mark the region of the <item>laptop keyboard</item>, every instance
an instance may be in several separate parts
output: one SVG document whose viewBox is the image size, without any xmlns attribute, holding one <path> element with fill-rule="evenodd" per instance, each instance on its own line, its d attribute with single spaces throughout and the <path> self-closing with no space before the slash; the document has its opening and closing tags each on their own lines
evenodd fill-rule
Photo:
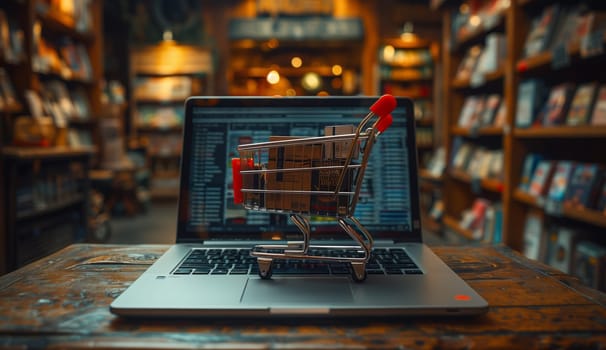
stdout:
<svg viewBox="0 0 606 350">
<path fill-rule="evenodd" d="M 256 257 L 250 256 L 250 249 L 193 249 L 187 257 L 171 272 L 176 275 L 229 275 L 227 274 L 238 275 L 258 274 L 258 267 Z M 422 272 L 402 248 L 377 248 L 372 251 L 370 260 L 366 265 L 367 274 L 391 275 L 402 274 L 422 274 Z M 304 274 L 339 275 L 350 275 L 352 270 L 349 262 L 333 262 L 293 259 L 275 259 L 272 264 L 272 275 L 300 275 Z M 309 255 L 325 255 L 343 257 L 352 257 L 352 251 L 324 250 L 320 252 L 311 251 Z"/>
</svg>

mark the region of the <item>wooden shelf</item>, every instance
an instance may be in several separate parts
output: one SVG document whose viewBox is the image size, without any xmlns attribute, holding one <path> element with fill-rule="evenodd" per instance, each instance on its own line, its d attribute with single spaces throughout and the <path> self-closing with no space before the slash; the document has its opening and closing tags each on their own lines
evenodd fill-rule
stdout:
<svg viewBox="0 0 606 350">
<path fill-rule="evenodd" d="M 545 127 L 534 127 L 525 129 L 519 128 L 515 128 L 513 132 L 514 136 L 520 138 L 549 138 L 554 139 L 587 138 L 606 138 L 606 126 L 594 126 L 589 125 L 585 126 L 567 126 Z"/>
<path fill-rule="evenodd" d="M 471 185 L 476 181 L 479 181 L 480 187 L 484 190 L 495 193 L 502 193 L 504 189 L 504 185 L 502 181 L 496 179 L 484 178 L 474 178 L 470 175 L 460 170 L 451 169 L 447 172 L 451 177 L 459 181 L 467 183 Z"/>
<path fill-rule="evenodd" d="M 519 189 L 516 189 L 513 194 L 513 198 L 520 202 L 525 204 L 531 206 L 542 209 L 544 207 L 543 202 L 544 204 L 544 199 L 542 198 L 538 198 L 531 195 L 526 192 Z"/>
<path fill-rule="evenodd" d="M 138 131 L 148 133 L 181 133 L 183 129 L 182 125 L 161 126 L 139 125 L 138 124 L 137 129 Z"/>
<path fill-rule="evenodd" d="M 573 219 L 594 225 L 602 228 L 606 228 L 606 214 L 595 210 L 579 207 L 572 206 L 565 203 L 563 207 L 563 215 L 568 218 Z"/>
<path fill-rule="evenodd" d="M 69 157 L 88 156 L 94 154 L 96 151 L 96 147 L 22 147 L 8 146 L 2 148 L 2 156 L 20 159 L 36 159 L 59 158 Z"/>
<path fill-rule="evenodd" d="M 516 70 L 522 74 L 542 70 L 551 70 L 553 62 L 553 54 L 549 51 L 545 51 L 531 57 L 524 58 L 518 61 L 516 65 Z M 567 67 L 573 67 L 580 62 L 588 58 L 581 57 L 581 48 L 579 44 L 576 45 L 568 46 L 567 51 L 571 61 Z M 603 43 L 606 44 L 606 33 L 604 33 Z M 604 57 L 604 54 L 600 55 Z"/>
<path fill-rule="evenodd" d="M 478 82 L 474 82 L 470 79 L 457 79 L 453 80 L 451 84 L 451 88 L 457 90 L 476 90 L 481 89 L 489 85 L 493 85 L 500 82 L 504 79 L 504 67 L 500 67 L 500 68 L 492 72 L 484 74 L 483 78 Z"/>
<path fill-rule="evenodd" d="M 136 101 L 137 105 L 142 105 L 146 104 L 151 105 L 183 105 L 186 99 L 187 98 L 172 98 L 168 97 L 166 98 L 136 98 Z"/>
<path fill-rule="evenodd" d="M 3 107 L 5 108 L 0 108 L 0 113 L 5 113 L 12 114 L 23 113 L 24 111 L 23 106 L 19 104 L 12 104 L 8 106 Z"/>
<path fill-rule="evenodd" d="M 68 15 L 51 8 L 48 12 L 43 13 L 42 11 L 37 12 L 37 17 L 41 20 L 43 30 L 50 30 L 57 33 L 68 36 L 80 42 L 91 44 L 96 40 L 96 35 L 93 31 L 83 32 L 79 31 L 75 28 L 75 24 L 72 17 Z"/>
<path fill-rule="evenodd" d="M 487 136 L 502 136 L 504 133 L 504 129 L 501 127 L 494 127 L 490 126 L 486 127 L 481 127 L 475 130 L 470 130 L 469 128 L 457 127 L 452 127 L 451 132 L 453 135 L 470 137 Z"/>
<path fill-rule="evenodd" d="M 419 175 L 422 180 L 424 180 L 436 183 L 441 183 L 443 180 L 443 176 L 436 176 L 432 174 L 429 170 L 422 168 L 420 169 L 419 170 Z"/>
<path fill-rule="evenodd" d="M 455 46 L 455 50 L 461 50 L 483 41 L 487 34 L 494 32 L 501 31 L 504 29 L 505 21 L 505 14 L 506 13 L 503 12 L 493 15 L 492 22 L 485 25 L 478 26 L 478 28 L 474 31 L 466 34 L 458 38 Z"/>
<path fill-rule="evenodd" d="M 265 79 L 270 71 L 275 70 L 282 76 L 291 77 L 301 77 L 309 73 L 315 73 L 323 77 L 337 77 L 337 75 L 333 74 L 331 66 L 319 66 L 313 67 L 303 67 L 299 68 L 285 67 L 277 67 L 273 68 L 263 67 L 252 67 L 234 72 L 234 77 L 239 78 L 250 78 Z"/>
<path fill-rule="evenodd" d="M 463 228 L 459 225 L 459 220 L 455 219 L 454 217 L 448 216 L 444 216 L 443 221 L 444 226 L 453 231 L 462 237 L 466 239 L 471 241 L 475 241 L 477 239 L 474 239 L 473 234 L 471 231 Z"/>
<path fill-rule="evenodd" d="M 547 215 L 552 215 L 559 216 L 593 225 L 602 228 L 606 228 L 606 214 L 599 211 L 578 206 L 574 206 L 565 202 L 561 206 L 561 211 L 554 213 L 546 212 Z M 535 197 L 519 189 L 515 191 L 513 196 L 515 200 L 530 206 L 545 210 L 545 199 Z"/>
<path fill-rule="evenodd" d="M 84 195 L 74 195 L 67 199 L 61 200 L 48 204 L 43 208 L 35 209 L 19 212 L 17 214 L 17 220 L 20 221 L 31 219 L 35 217 L 52 213 L 74 205 L 81 204 L 84 200 Z"/>
</svg>

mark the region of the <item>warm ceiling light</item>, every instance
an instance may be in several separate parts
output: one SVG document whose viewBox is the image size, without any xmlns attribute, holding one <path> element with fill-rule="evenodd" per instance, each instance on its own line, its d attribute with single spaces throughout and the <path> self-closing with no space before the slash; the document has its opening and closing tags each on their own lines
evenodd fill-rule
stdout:
<svg viewBox="0 0 606 350">
<path fill-rule="evenodd" d="M 300 68 L 302 65 L 302 59 L 300 57 L 296 56 L 291 59 L 291 63 L 292 67 L 296 68 Z"/>
<path fill-rule="evenodd" d="M 478 15 L 474 15 L 470 17 L 469 21 L 471 25 L 475 27 L 480 25 L 481 23 L 481 19 Z"/>
<path fill-rule="evenodd" d="M 395 54 L 395 50 L 394 46 L 390 45 L 386 45 L 383 49 L 383 60 L 386 62 L 391 62 L 394 60 Z"/>
<path fill-rule="evenodd" d="M 331 69 L 332 73 L 332 74 L 337 76 L 341 75 L 343 70 L 341 65 L 336 64 L 338 65 L 333 65 Z"/>
<path fill-rule="evenodd" d="M 305 74 L 302 78 L 302 85 L 306 90 L 311 91 L 317 90 L 321 85 L 321 79 L 320 77 L 317 73 L 312 72 Z"/>
<path fill-rule="evenodd" d="M 276 70 L 272 70 L 267 74 L 266 78 L 267 82 L 273 85 L 277 84 L 280 80 L 280 76 L 278 72 Z"/>
</svg>

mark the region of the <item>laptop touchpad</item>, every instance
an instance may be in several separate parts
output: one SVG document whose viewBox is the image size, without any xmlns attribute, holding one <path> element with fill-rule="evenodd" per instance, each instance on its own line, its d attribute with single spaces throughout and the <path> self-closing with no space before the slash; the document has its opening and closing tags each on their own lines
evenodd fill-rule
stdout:
<svg viewBox="0 0 606 350">
<path fill-rule="evenodd" d="M 339 304 L 350 303 L 353 299 L 352 292 L 350 286 L 351 280 L 348 278 L 325 278 L 303 277 L 274 277 L 271 279 L 265 280 L 258 278 L 249 278 L 246 288 L 241 299 L 243 303 L 258 304 L 267 304 L 271 305 L 280 304 L 303 303 L 312 303 L 316 304 L 321 303 Z"/>
</svg>

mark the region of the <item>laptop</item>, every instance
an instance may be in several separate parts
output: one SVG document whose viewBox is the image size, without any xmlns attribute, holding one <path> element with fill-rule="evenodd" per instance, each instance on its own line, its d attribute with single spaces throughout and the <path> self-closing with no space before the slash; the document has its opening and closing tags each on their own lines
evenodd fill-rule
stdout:
<svg viewBox="0 0 606 350">
<path fill-rule="evenodd" d="M 423 243 L 419 203 L 417 158 L 413 102 L 407 98 L 397 97 L 391 126 L 377 137 L 369 158 L 353 216 L 370 232 L 374 242 L 363 280 L 352 278 L 352 266 L 346 261 L 330 261 L 298 259 L 273 259 L 271 276 L 260 276 L 258 260 L 250 255 L 252 247 L 301 240 L 301 232 L 289 217 L 287 209 L 282 212 L 248 209 L 234 201 L 232 158 L 238 157 L 238 145 L 269 141 L 271 136 L 321 137 L 333 126 L 358 124 L 367 114 L 377 97 L 189 97 L 185 105 L 176 242 L 110 305 L 111 313 L 128 317 L 300 317 L 451 315 L 472 315 L 484 313 L 488 308 L 487 302 L 456 274 Z M 313 214 L 309 215 L 311 244 L 337 247 L 324 255 L 351 254 L 336 248 L 352 244 L 352 240 L 331 216 Z"/>
</svg>

